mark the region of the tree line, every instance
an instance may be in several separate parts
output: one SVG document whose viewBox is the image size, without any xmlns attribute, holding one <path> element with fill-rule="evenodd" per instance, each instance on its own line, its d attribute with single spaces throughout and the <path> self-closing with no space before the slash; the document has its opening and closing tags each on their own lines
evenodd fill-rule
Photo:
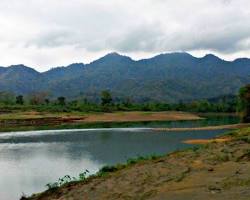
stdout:
<svg viewBox="0 0 250 200">
<path fill-rule="evenodd" d="M 43 92 L 34 93 L 26 97 L 22 95 L 14 96 L 13 94 L 6 92 L 0 92 L 0 105 L 2 109 L 34 109 L 40 111 L 65 112 L 73 111 L 88 112 L 102 112 L 125 111 L 179 111 L 202 112 L 226 112 L 230 113 L 235 112 L 240 112 L 243 121 L 249 121 L 250 105 L 250 84 L 239 90 L 238 96 L 229 99 L 225 98 L 221 98 L 214 102 L 205 99 L 188 102 L 184 102 L 172 103 L 160 102 L 136 103 L 130 98 L 126 98 L 119 101 L 115 100 L 112 96 L 111 92 L 107 90 L 101 92 L 100 97 L 100 102 L 98 103 L 89 101 L 87 98 L 79 98 L 74 100 L 66 99 L 66 97 L 60 96 L 54 99 L 49 99 L 49 95 L 47 93 Z"/>
</svg>

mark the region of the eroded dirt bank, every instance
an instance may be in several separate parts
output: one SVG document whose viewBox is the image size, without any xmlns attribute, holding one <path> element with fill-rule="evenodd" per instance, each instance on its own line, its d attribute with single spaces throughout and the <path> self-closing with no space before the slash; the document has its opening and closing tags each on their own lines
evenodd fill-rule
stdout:
<svg viewBox="0 0 250 200">
<path fill-rule="evenodd" d="M 60 129 L 60 126 L 67 127 L 68 124 L 72 129 L 74 126 L 88 124 L 100 123 L 111 122 L 138 122 L 161 121 L 168 121 L 191 120 L 198 120 L 202 118 L 195 114 L 184 112 L 168 111 L 170 112 L 125 112 L 103 113 L 52 113 L 30 112 L 4 113 L 0 114 L 0 132 L 5 131 L 31 130 L 56 128 Z"/>
<path fill-rule="evenodd" d="M 144 199 L 164 200 L 162 199 L 179 200 L 242 200 L 250 200 L 250 127 L 245 129 L 237 130 L 230 134 L 231 140 L 218 143 L 214 142 L 201 147 L 173 153 L 162 157 L 131 164 L 124 168 L 118 169 L 100 176 L 90 178 L 86 181 L 68 184 L 59 188 L 53 189 L 29 198 L 29 200 L 101 200 L 129 199 L 133 200 Z"/>
</svg>

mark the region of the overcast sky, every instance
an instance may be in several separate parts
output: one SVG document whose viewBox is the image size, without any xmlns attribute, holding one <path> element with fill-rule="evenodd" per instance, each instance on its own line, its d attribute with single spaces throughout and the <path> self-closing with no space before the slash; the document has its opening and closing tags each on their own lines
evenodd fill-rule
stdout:
<svg viewBox="0 0 250 200">
<path fill-rule="evenodd" d="M 245 0 L 0 0 L 0 66 L 23 63 L 40 71 L 44 71 L 52 67 L 66 65 L 75 62 L 82 62 L 87 63 L 109 52 L 115 51 L 130 56 L 135 59 L 152 56 L 163 52 L 186 51 L 196 56 L 202 56 L 207 53 L 214 53 L 223 58 L 229 60 L 239 57 L 250 57 L 250 0 Z"/>
</svg>

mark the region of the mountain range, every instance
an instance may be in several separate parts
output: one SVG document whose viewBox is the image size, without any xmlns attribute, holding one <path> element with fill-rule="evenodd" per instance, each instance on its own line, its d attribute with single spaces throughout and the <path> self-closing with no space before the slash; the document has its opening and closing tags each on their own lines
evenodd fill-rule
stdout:
<svg viewBox="0 0 250 200">
<path fill-rule="evenodd" d="M 7 67 L 0 67 L 0 91 L 5 91 L 12 92 L 16 94 L 28 95 L 37 92 L 47 92 L 53 97 L 64 96 L 68 98 L 74 98 L 83 96 L 91 100 L 98 100 L 102 90 L 109 90 L 116 99 L 130 98 L 137 102 L 145 102 L 149 101 L 168 102 L 188 101 L 196 99 L 213 98 L 224 95 L 234 95 L 238 93 L 239 88 L 250 82 L 250 59 L 246 58 L 240 58 L 233 61 L 226 61 L 214 55 L 209 54 L 201 58 L 195 57 L 187 53 L 173 53 L 161 54 L 151 58 L 136 61 L 126 56 L 121 55 L 117 53 L 110 53 L 99 59 L 87 64 L 79 63 L 75 63 L 65 67 L 57 67 L 41 73 L 33 69 L 23 65 L 15 65 Z"/>
</svg>

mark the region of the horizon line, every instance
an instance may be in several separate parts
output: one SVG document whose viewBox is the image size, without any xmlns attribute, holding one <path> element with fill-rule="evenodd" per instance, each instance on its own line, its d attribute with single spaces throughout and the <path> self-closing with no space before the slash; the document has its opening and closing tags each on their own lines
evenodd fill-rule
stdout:
<svg viewBox="0 0 250 200">
<path fill-rule="evenodd" d="M 65 68 L 71 66 L 69 65 L 78 64 L 89 65 L 105 57 L 114 54 L 112 55 L 117 55 L 122 57 L 126 57 L 130 59 L 135 62 L 152 59 L 158 56 L 164 55 L 179 54 L 186 54 L 194 58 L 198 59 L 202 59 L 208 56 L 213 56 L 225 62 L 235 62 L 236 60 L 243 59 L 250 59 L 250 57 L 238 57 L 231 60 L 225 59 L 216 55 L 215 53 L 207 53 L 202 55 L 204 56 L 196 56 L 189 52 L 185 51 L 180 51 L 166 52 L 158 53 L 148 57 L 137 59 L 132 58 L 132 56 L 129 56 L 125 54 L 121 53 L 117 51 L 111 51 L 108 53 L 104 54 L 104 56 L 98 57 L 98 58 L 86 63 L 82 62 L 73 62 L 69 64 L 60 66 L 50 67 L 48 70 L 42 71 L 37 70 L 35 67 L 27 65 L 22 63 L 9 65 L 10 66 L 1 66 L 0 64 L 0 68 L 7 68 L 17 66 L 22 66 L 33 69 L 34 70 L 40 73 L 44 73 L 57 68 Z"/>
</svg>

